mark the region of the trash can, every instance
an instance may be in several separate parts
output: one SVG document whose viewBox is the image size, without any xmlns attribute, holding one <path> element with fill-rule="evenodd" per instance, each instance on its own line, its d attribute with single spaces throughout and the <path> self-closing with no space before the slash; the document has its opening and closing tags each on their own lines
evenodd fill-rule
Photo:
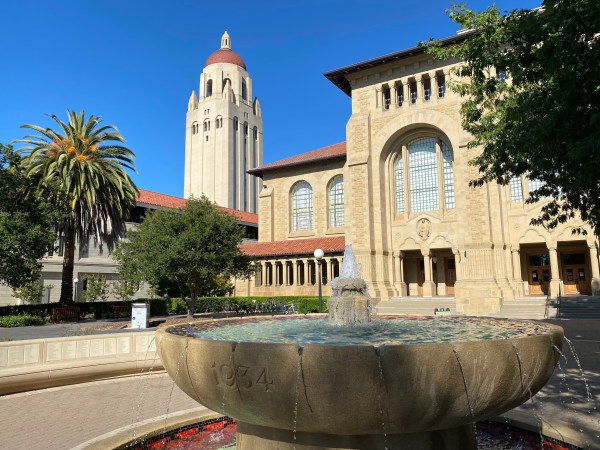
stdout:
<svg viewBox="0 0 600 450">
<path fill-rule="evenodd" d="M 148 328 L 149 324 L 149 310 L 148 312 L 149 305 L 142 303 L 132 303 L 132 315 L 131 328 L 134 329 Z"/>
</svg>

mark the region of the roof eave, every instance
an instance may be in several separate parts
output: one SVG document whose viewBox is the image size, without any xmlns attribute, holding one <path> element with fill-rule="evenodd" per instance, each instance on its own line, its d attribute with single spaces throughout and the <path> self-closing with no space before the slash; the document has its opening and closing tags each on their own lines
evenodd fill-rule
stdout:
<svg viewBox="0 0 600 450">
<path fill-rule="evenodd" d="M 347 75 L 359 72 L 367 69 L 403 59 L 420 54 L 425 52 L 426 46 L 418 46 L 362 62 L 324 73 L 323 75 L 347 95 L 351 97 L 351 88 L 350 83 L 346 77 Z M 454 45 L 465 40 L 473 34 L 473 31 L 467 31 L 455 36 L 439 40 L 442 46 Z"/>
<path fill-rule="evenodd" d="M 247 173 L 253 175 L 263 178 L 263 174 L 266 172 L 270 172 L 272 171 L 305 165 L 331 160 L 342 159 L 346 159 L 346 153 L 342 154 L 317 158 L 304 161 L 295 162 L 271 167 L 267 167 L 263 168 L 259 167 L 252 169 L 247 170 Z"/>
</svg>

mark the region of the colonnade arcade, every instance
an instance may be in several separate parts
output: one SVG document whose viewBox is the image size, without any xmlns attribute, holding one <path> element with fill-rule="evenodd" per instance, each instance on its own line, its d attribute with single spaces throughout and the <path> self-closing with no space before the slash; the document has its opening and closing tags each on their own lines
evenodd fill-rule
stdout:
<svg viewBox="0 0 600 450">
<path fill-rule="evenodd" d="M 318 263 L 314 257 L 291 257 L 289 258 L 267 259 L 262 259 L 256 262 L 260 265 L 260 269 L 255 276 L 255 287 L 268 286 L 313 286 L 317 284 L 318 280 Z M 321 259 L 321 277 L 323 285 L 328 285 L 330 280 L 339 276 L 343 256 L 326 256 Z"/>
<path fill-rule="evenodd" d="M 410 296 L 421 297 L 444 296 L 453 296 L 455 283 L 458 277 L 457 252 L 450 248 L 442 248 L 440 249 L 412 250 L 401 251 L 393 253 L 393 283 L 398 295 L 403 297 Z"/>
<path fill-rule="evenodd" d="M 523 243 L 511 249 L 513 265 L 513 279 L 522 285 L 523 295 L 598 295 L 600 288 L 600 269 L 596 242 L 583 241 L 576 241 L 541 243 Z"/>
</svg>

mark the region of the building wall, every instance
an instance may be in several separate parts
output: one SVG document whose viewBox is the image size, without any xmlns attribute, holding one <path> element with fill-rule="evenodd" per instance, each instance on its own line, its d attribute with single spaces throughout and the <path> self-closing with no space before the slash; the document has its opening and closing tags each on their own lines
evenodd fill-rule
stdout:
<svg viewBox="0 0 600 450">
<path fill-rule="evenodd" d="M 470 137 L 461 127 L 460 98 L 449 89 L 439 96 L 437 80 L 442 74 L 447 85 L 453 81 L 452 67 L 456 61 L 434 61 L 426 55 L 417 55 L 348 75 L 351 87 L 352 114 L 347 125 L 347 155 L 344 165 L 306 164 L 300 167 L 264 172 L 265 189 L 261 192 L 259 206 L 259 242 L 327 236 L 324 194 L 328 180 L 335 174 L 344 174 L 345 202 L 345 228 L 334 232 L 344 233 L 347 244 L 351 244 L 372 297 L 378 300 L 409 296 L 426 297 L 441 295 L 455 296 L 458 312 L 477 315 L 497 312 L 503 303 L 517 300 L 525 295 L 556 295 L 579 289 L 580 293 L 600 294 L 600 278 L 596 240 L 591 229 L 577 218 L 551 231 L 529 223 L 537 215 L 543 203 L 527 205 L 527 180 L 523 178 L 523 201 L 512 201 L 510 187 L 490 183 L 480 187 L 470 187 L 468 182 L 478 177 L 477 169 L 467 164 L 481 149 L 466 149 Z M 442 142 L 452 151 L 455 206 L 447 209 L 440 189 L 438 209 L 431 211 L 416 212 L 408 206 L 402 213 L 397 211 L 394 166 L 397 157 L 410 142 L 423 137 L 435 138 L 440 152 Z M 290 231 L 290 188 L 300 180 L 309 181 L 314 189 L 315 230 L 298 235 Z M 240 291 L 256 294 L 276 295 L 300 292 L 313 286 L 258 286 L 251 280 Z M 567 278 L 583 273 L 584 280 L 575 286 Z M 426 99 L 424 88 L 428 78 L 432 86 L 431 98 Z M 410 101 L 410 84 L 416 87 L 416 100 Z M 260 263 L 277 263 L 278 258 L 261 258 Z M 533 271 L 546 282 L 532 283 Z M 544 266 L 532 267 L 532 260 L 541 258 Z M 396 100 L 401 91 L 405 97 L 401 106 Z M 442 168 L 437 168 L 439 183 L 443 183 Z M 588 235 L 572 233 L 580 226 Z M 292 261 L 297 259 L 289 255 L 281 260 Z M 407 181 L 406 198 L 410 198 Z"/>
<path fill-rule="evenodd" d="M 432 60 L 426 54 L 360 72 L 350 80 L 352 88 L 352 115 L 347 125 L 346 204 L 347 223 L 346 242 L 352 245 L 369 287 L 375 297 L 384 298 L 413 294 L 409 281 L 415 282 L 415 267 L 405 267 L 415 255 L 424 262 L 425 281 L 422 287 L 422 296 L 439 295 L 441 270 L 434 271 L 432 260 L 454 255 L 457 279 L 454 288 L 458 311 L 470 314 L 484 314 L 498 311 L 502 303 L 529 292 L 517 265 L 527 262 L 520 253 L 521 247 L 538 242 L 550 249 L 550 260 L 554 248 L 578 243 L 589 255 L 588 277 L 594 277 L 593 284 L 599 284 L 596 244 L 590 229 L 577 219 L 551 232 L 528 224 L 541 206 L 512 203 L 509 188 L 492 183 L 478 188 L 469 187 L 468 183 L 477 177 L 477 169 L 467 164 L 479 151 L 465 148 L 470 136 L 460 127 L 460 98 L 447 88 L 443 97 L 438 97 L 435 84 L 436 77 L 443 73 L 446 83 L 452 82 L 451 64 Z M 454 155 L 455 208 L 423 212 L 396 212 L 393 163 L 402 147 L 412 140 L 424 136 L 432 136 L 446 143 Z M 550 290 L 556 296 L 560 287 L 558 266 L 553 268 Z M 428 77 L 432 82 L 433 94 L 429 100 L 424 99 L 423 80 Z M 415 102 L 406 101 L 411 81 L 417 85 L 417 98 Z M 395 88 L 402 83 L 405 101 L 400 107 L 396 102 Z M 588 231 L 587 238 L 572 234 L 571 229 L 579 226 Z M 385 102 L 388 95 L 392 100 L 388 107 Z M 434 274 L 439 274 L 434 284 Z"/>
</svg>

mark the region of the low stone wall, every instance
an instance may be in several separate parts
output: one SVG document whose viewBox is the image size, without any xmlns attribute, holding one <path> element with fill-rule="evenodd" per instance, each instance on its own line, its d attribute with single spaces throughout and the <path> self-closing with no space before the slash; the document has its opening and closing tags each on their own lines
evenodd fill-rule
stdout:
<svg viewBox="0 0 600 450">
<path fill-rule="evenodd" d="M 0 342 L 0 395 L 101 379 L 125 375 L 146 373 L 150 371 L 162 370 L 163 366 L 157 354 L 153 331 L 97 335 Z"/>
</svg>

